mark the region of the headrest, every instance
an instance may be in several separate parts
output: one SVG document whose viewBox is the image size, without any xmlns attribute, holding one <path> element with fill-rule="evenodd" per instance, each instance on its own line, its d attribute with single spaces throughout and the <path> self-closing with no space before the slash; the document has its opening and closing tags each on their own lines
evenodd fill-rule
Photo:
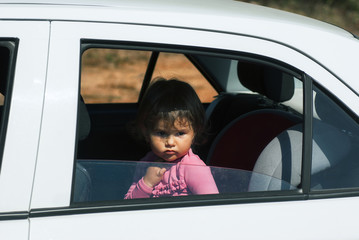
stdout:
<svg viewBox="0 0 359 240">
<path fill-rule="evenodd" d="M 78 138 L 79 140 L 83 140 L 86 139 L 89 134 L 91 127 L 91 122 L 89 114 L 85 104 L 81 96 L 79 100 L 78 119 Z"/>
<path fill-rule="evenodd" d="M 265 65 L 238 61 L 237 70 L 238 77 L 243 86 L 254 92 L 260 93 L 261 94 L 276 102 L 283 102 L 291 99 L 294 93 L 294 81 L 293 77 L 275 68 Z"/>
</svg>

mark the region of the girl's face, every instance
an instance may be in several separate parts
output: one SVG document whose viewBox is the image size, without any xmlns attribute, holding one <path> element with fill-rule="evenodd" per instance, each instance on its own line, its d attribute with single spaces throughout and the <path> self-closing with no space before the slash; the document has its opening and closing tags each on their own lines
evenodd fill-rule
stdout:
<svg viewBox="0 0 359 240">
<path fill-rule="evenodd" d="M 159 157 L 165 161 L 170 162 L 175 160 L 187 154 L 192 144 L 195 134 L 189 122 L 187 121 L 181 121 L 177 119 L 172 127 L 168 127 L 168 124 L 162 120 L 158 122 L 157 126 L 149 134 L 149 139 L 151 148 L 154 153 Z"/>
</svg>

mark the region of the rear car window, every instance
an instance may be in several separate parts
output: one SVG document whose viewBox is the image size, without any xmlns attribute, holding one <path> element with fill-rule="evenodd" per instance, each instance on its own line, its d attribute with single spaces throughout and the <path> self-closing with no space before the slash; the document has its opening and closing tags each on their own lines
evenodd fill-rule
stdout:
<svg viewBox="0 0 359 240">
<path fill-rule="evenodd" d="M 208 184 L 209 190 L 202 193 L 195 188 L 187 188 L 181 178 L 156 187 L 145 196 L 153 198 L 171 195 L 175 196 L 200 195 L 211 195 L 244 194 L 249 192 L 298 190 L 301 186 L 301 158 L 296 158 L 295 178 L 287 177 L 292 169 L 285 165 L 280 165 L 280 155 L 277 151 L 276 141 L 281 133 L 296 131 L 300 134 L 296 141 L 302 141 L 303 123 L 303 84 L 299 76 L 261 61 L 248 61 L 232 55 L 212 55 L 206 52 L 187 52 L 179 53 L 179 48 L 172 52 L 168 48 L 163 51 L 153 50 L 148 47 L 140 50 L 126 48 L 108 49 L 104 46 L 90 48 L 83 52 L 80 85 L 78 127 L 78 140 L 76 156 L 76 168 L 74 178 L 73 203 L 115 201 L 132 201 L 132 198 L 145 198 L 140 193 L 132 194 L 134 189 L 143 187 L 142 178 L 150 167 L 161 167 L 167 171 L 174 171 L 177 165 L 154 162 L 149 158 L 150 146 L 146 141 L 139 142 L 133 134 L 134 120 L 137 114 L 138 107 L 137 103 L 152 80 L 157 77 L 176 78 L 188 83 L 194 88 L 206 111 L 206 140 L 199 145 L 193 145 L 191 149 L 200 159 L 200 164 L 195 166 L 180 165 L 190 172 L 195 172 L 199 179 L 189 181 L 195 182 L 200 181 L 202 176 Z M 288 150 L 297 154 L 302 152 L 301 145 L 295 145 Z M 274 162 L 269 167 L 267 162 Z M 145 192 L 146 186 L 141 191 Z"/>
</svg>

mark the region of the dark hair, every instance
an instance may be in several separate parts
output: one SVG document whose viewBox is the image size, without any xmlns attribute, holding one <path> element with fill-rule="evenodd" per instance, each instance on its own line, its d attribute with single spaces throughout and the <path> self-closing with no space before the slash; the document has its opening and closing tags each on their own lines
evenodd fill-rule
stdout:
<svg viewBox="0 0 359 240">
<path fill-rule="evenodd" d="M 142 137 L 146 138 L 148 132 L 155 128 L 158 121 L 163 120 L 168 124 L 168 128 L 174 126 L 176 120 L 184 121 L 188 121 L 195 134 L 194 144 L 202 142 L 202 138 L 205 128 L 205 113 L 201 102 L 193 88 L 189 84 L 174 78 L 168 80 L 163 78 L 156 78 L 151 84 L 145 93 L 140 104 L 136 122 L 137 130 L 141 130 Z"/>
</svg>

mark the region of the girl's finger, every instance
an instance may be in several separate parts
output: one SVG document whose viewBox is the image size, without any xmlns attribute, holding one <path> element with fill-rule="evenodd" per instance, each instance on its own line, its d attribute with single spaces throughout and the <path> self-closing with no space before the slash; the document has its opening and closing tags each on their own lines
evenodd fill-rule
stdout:
<svg viewBox="0 0 359 240">
<path fill-rule="evenodd" d="M 166 170 L 166 168 L 161 168 L 163 169 L 159 169 L 158 176 L 163 176 L 163 175 Z"/>
</svg>

